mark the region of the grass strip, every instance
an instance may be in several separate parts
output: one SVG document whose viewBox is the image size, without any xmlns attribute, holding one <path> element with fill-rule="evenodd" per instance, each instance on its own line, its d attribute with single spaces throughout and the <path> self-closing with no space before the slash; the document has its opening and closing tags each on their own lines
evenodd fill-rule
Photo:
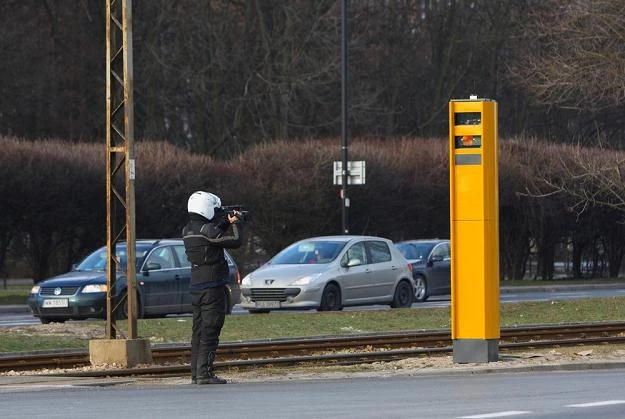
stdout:
<svg viewBox="0 0 625 419">
<path fill-rule="evenodd" d="M 221 337 L 221 342 L 277 338 L 288 338 L 314 336 L 345 335 L 360 333 L 429 329 L 450 329 L 450 308 L 411 308 L 406 309 L 329 312 L 318 313 L 312 311 L 303 313 L 277 312 L 266 314 L 227 316 Z M 625 321 L 625 297 L 591 299 L 541 302 L 507 303 L 501 305 L 501 327 L 541 324 L 555 324 L 600 321 Z M 0 353 L 15 352 L 28 352 L 36 350 L 87 349 L 89 340 L 104 338 L 105 321 L 101 320 L 58 324 L 13 327 L 0 329 Z M 153 343 L 190 343 L 192 321 L 190 317 L 171 317 L 159 319 L 138 320 L 138 333 L 141 338 L 148 339 Z M 117 325 L 122 333 L 126 329 L 127 321 L 118 321 Z"/>
<path fill-rule="evenodd" d="M 28 285 L 11 285 L 4 288 L 0 287 L 0 305 L 23 305 L 25 304 L 32 286 Z"/>
</svg>

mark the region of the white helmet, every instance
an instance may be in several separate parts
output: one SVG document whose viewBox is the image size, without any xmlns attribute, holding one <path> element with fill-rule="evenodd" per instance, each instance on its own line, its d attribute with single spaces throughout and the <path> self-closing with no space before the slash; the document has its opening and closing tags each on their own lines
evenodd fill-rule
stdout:
<svg viewBox="0 0 625 419">
<path fill-rule="evenodd" d="M 210 220 L 214 217 L 215 213 L 215 208 L 221 208 L 221 201 L 219 197 L 211 193 L 201 191 L 197 191 L 191 195 L 188 201 L 188 212 L 198 214 Z"/>
</svg>

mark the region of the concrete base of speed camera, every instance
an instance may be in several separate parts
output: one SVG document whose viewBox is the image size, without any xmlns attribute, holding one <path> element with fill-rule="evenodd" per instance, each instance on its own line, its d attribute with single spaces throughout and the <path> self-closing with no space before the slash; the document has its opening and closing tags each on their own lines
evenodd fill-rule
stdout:
<svg viewBox="0 0 625 419">
<path fill-rule="evenodd" d="M 454 363 L 482 363 L 495 362 L 499 360 L 498 353 L 499 339 L 457 339 L 453 341 L 453 359 Z"/>
<path fill-rule="evenodd" d="M 96 366 L 113 365 L 125 368 L 130 368 L 140 364 L 149 364 L 153 363 L 149 340 L 145 339 L 99 339 L 89 341 L 89 352 L 91 365 Z"/>
</svg>

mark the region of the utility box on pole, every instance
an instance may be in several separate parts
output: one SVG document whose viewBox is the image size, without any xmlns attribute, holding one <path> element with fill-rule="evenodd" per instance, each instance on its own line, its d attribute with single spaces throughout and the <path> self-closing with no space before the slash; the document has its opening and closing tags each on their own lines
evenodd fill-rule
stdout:
<svg viewBox="0 0 625 419">
<path fill-rule="evenodd" d="M 450 224 L 452 255 L 451 284 L 452 296 L 451 301 L 453 357 L 455 363 L 489 362 L 498 360 L 498 349 L 500 333 L 499 294 L 498 184 L 497 102 L 487 99 L 479 99 L 473 96 L 467 100 L 452 100 L 449 105 L 450 147 Z"/>
</svg>

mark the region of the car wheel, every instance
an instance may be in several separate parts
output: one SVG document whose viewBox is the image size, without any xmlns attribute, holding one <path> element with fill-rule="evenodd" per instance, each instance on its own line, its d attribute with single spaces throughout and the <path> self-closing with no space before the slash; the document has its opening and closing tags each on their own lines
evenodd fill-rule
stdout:
<svg viewBox="0 0 625 419">
<path fill-rule="evenodd" d="M 251 314 L 265 314 L 270 312 L 270 310 L 262 309 L 248 309 L 248 312 Z"/>
<path fill-rule="evenodd" d="M 341 295 L 339 287 L 335 284 L 331 284 L 327 284 L 323 292 L 321 300 L 321 304 L 318 311 L 338 311 L 342 310 L 341 301 Z"/>
<path fill-rule="evenodd" d="M 127 295 L 124 293 L 123 300 L 120 304 L 122 306 L 118 309 L 117 314 L 117 319 L 121 320 L 128 319 L 128 314 Z M 137 308 L 137 319 L 143 318 L 143 314 L 139 294 L 137 293 L 135 301 Z"/>
<path fill-rule="evenodd" d="M 422 302 L 426 301 L 429 297 L 427 287 L 427 282 L 425 278 L 421 275 L 417 275 L 415 278 L 415 292 L 414 297 L 416 302 Z"/>
<path fill-rule="evenodd" d="M 413 293 L 411 285 L 407 281 L 402 280 L 397 286 L 395 292 L 393 300 L 391 304 L 391 308 L 407 308 L 411 307 L 413 300 Z"/>
</svg>

